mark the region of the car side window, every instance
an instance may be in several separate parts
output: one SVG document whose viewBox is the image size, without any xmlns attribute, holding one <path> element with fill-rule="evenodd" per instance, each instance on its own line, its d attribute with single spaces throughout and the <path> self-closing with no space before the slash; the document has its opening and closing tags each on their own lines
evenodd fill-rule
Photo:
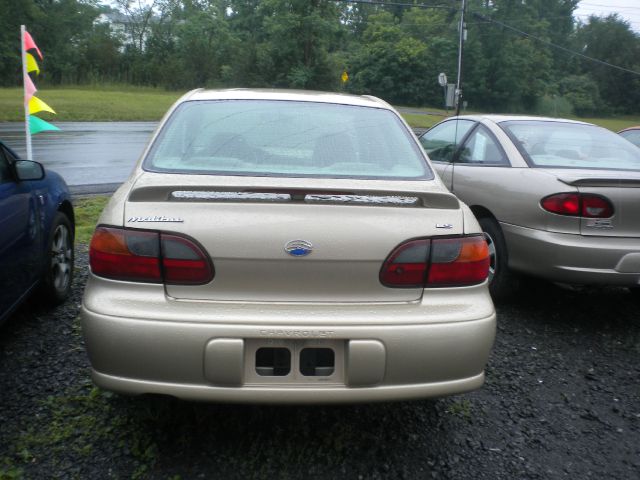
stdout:
<svg viewBox="0 0 640 480">
<path fill-rule="evenodd" d="M 626 131 L 620 132 L 620 135 L 632 143 L 637 146 L 640 146 L 640 130 L 630 130 Z"/>
<path fill-rule="evenodd" d="M 456 149 L 460 142 L 473 126 L 474 122 L 470 120 L 451 120 L 440 124 L 428 131 L 420 137 L 420 141 L 423 147 L 432 161 L 451 162 Z"/>
<path fill-rule="evenodd" d="M 458 161 L 461 163 L 485 165 L 508 165 L 508 161 L 502 149 L 494 137 L 486 127 L 480 125 L 468 138 L 460 152 Z"/>
<path fill-rule="evenodd" d="M 0 183 L 6 183 L 14 180 L 11 174 L 10 166 L 6 157 L 4 148 L 0 146 Z"/>
</svg>

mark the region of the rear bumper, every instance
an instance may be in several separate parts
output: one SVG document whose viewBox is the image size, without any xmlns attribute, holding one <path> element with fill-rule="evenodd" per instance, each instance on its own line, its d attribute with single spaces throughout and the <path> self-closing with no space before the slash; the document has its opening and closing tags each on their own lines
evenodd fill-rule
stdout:
<svg viewBox="0 0 640 480">
<path fill-rule="evenodd" d="M 161 286 L 148 285 L 139 293 L 146 301 L 122 303 L 132 292 L 129 284 L 98 279 L 91 276 L 82 308 L 82 324 L 95 383 L 103 388 L 127 394 L 155 393 L 202 401 L 261 403 L 329 403 L 386 401 L 443 396 L 478 389 L 484 381 L 484 370 L 495 336 L 495 313 L 485 285 L 474 287 L 428 291 L 421 302 L 402 304 L 336 305 L 246 304 L 215 302 L 180 302 L 166 297 Z M 309 346 L 334 348 L 336 352 L 336 372 L 330 378 L 296 376 L 295 359 L 292 365 L 292 374 L 286 377 L 260 377 L 255 374 L 255 348 L 285 346 L 295 349 Z M 113 301 L 121 306 L 116 309 L 108 308 Z"/>
<path fill-rule="evenodd" d="M 640 239 L 634 238 L 587 236 L 549 232 L 507 224 L 501 224 L 509 252 L 509 266 L 514 270 L 544 278 L 552 281 L 575 284 L 634 286 L 640 285 Z"/>
<path fill-rule="evenodd" d="M 303 388 L 287 387 L 258 387 L 246 386 L 235 388 L 228 388 L 199 384 L 175 384 L 140 380 L 106 375 L 93 370 L 92 375 L 93 382 L 102 388 L 127 395 L 152 394 L 168 395 L 185 400 L 230 403 L 273 404 L 323 404 L 379 402 L 407 400 L 441 397 L 476 390 L 483 385 L 485 377 L 484 371 L 472 377 L 451 381 L 420 384 L 369 387 L 370 388 L 326 387 Z"/>
</svg>

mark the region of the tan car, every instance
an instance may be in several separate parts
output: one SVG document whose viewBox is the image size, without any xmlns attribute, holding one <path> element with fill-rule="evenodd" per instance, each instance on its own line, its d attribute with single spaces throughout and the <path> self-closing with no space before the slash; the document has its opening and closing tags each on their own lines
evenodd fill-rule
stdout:
<svg viewBox="0 0 640 480">
<path fill-rule="evenodd" d="M 90 274 L 82 305 L 82 324 L 96 385 L 127 394 L 159 393 L 187 399 L 232 402 L 316 403 L 383 401 L 443 396 L 480 388 L 495 333 L 495 312 L 487 286 L 489 250 L 481 230 L 471 211 L 444 187 L 408 126 L 390 106 L 377 98 L 320 93 L 237 90 L 215 91 L 196 90 L 181 98 L 167 114 L 128 181 L 115 193 L 102 215 L 90 245 Z"/>
<path fill-rule="evenodd" d="M 471 208 L 486 234 L 491 249 L 490 288 L 495 297 L 507 295 L 513 284 L 509 271 L 517 271 L 561 283 L 574 284 L 627 286 L 637 295 L 640 284 L 640 150 L 614 133 L 592 124 L 551 118 L 485 115 L 453 118 L 443 121 L 421 136 L 420 140 L 446 186 Z"/>
</svg>

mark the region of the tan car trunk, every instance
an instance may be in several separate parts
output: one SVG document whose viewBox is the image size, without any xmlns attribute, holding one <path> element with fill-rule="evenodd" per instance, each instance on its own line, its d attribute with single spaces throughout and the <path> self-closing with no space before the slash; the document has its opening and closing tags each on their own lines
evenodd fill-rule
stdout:
<svg viewBox="0 0 640 480">
<path fill-rule="evenodd" d="M 614 215 L 609 219 L 602 219 L 582 218 L 580 228 L 581 234 L 591 236 L 640 237 L 640 172 L 618 171 L 574 170 L 556 174 L 561 181 L 569 185 L 577 187 L 580 192 L 600 195 L 607 198 L 612 204 L 614 208 Z"/>
<path fill-rule="evenodd" d="M 389 191 L 383 189 L 378 196 L 375 191 L 340 187 L 344 182 L 334 181 L 330 196 L 323 181 L 292 179 L 291 184 L 296 188 L 273 187 L 268 179 L 259 186 L 253 178 L 249 187 L 211 185 L 207 185 L 165 185 L 134 188 L 125 207 L 125 226 L 179 232 L 189 236 L 201 244 L 211 257 L 215 270 L 215 278 L 210 284 L 202 286 L 166 286 L 167 295 L 181 299 L 228 301 L 285 302 L 386 302 L 412 301 L 420 299 L 423 289 L 395 289 L 382 286 L 379 281 L 379 271 L 385 259 L 398 244 L 415 237 L 463 233 L 463 216 L 457 200 L 439 187 L 429 191 L 419 192 L 420 198 L 412 197 L 417 203 L 397 203 L 388 197 Z M 310 255 L 293 257 L 285 251 L 285 245 L 292 240 L 305 240 L 313 246 Z M 411 195 L 411 189 L 396 194 Z M 166 220 L 154 222 L 154 218 Z"/>
</svg>

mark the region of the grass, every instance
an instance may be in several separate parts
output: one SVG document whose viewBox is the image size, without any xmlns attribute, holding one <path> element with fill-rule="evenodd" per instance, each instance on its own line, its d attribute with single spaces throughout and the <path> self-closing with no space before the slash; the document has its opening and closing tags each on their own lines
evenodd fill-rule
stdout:
<svg viewBox="0 0 640 480">
<path fill-rule="evenodd" d="M 417 114 L 408 114 L 404 113 L 402 116 L 409 125 L 414 128 L 429 128 L 431 127 L 445 118 L 445 115 L 439 116 L 435 115 Z"/>
<path fill-rule="evenodd" d="M 87 377 L 84 386 L 50 396 L 40 401 L 38 418 L 24 427 L 14 444 L 12 456 L 3 458 L 0 464 L 0 480 L 11 480 L 23 478 L 24 472 L 23 468 L 32 462 L 48 463 L 53 466 L 64 464 L 70 458 L 88 458 L 96 454 L 101 454 L 101 444 L 116 445 L 118 451 L 125 452 L 130 458 L 132 465 L 131 479 L 135 480 L 145 477 L 151 467 L 156 463 L 158 450 L 155 440 L 145 427 L 145 422 L 149 420 L 135 403 L 129 405 L 109 392 L 86 386 L 90 383 Z"/>
<path fill-rule="evenodd" d="M 38 91 L 36 95 L 56 111 L 57 115 L 46 113 L 38 113 L 38 116 L 47 121 L 158 121 L 167 110 L 184 92 L 170 92 L 159 89 L 125 86 L 107 86 L 103 87 L 87 87 L 43 89 Z M 22 104 L 23 92 L 21 88 L 0 88 L 0 121 L 24 121 L 24 112 Z"/>
<path fill-rule="evenodd" d="M 76 201 L 74 206 L 76 221 L 76 243 L 89 243 L 92 234 L 101 212 L 109 199 L 107 196 L 96 196 L 92 197 L 82 198 Z"/>
<path fill-rule="evenodd" d="M 173 102 L 181 96 L 183 92 L 172 92 L 155 88 L 113 84 L 96 86 L 44 88 L 37 93 L 38 97 L 47 103 L 56 111 L 57 115 L 42 113 L 37 114 L 45 120 L 55 122 L 72 121 L 158 121 Z M 22 88 L 0 88 L 0 121 L 23 121 Z M 408 113 L 402 115 L 413 128 L 429 128 L 453 112 L 435 108 L 410 108 L 418 112 L 423 110 L 426 114 Z M 640 124 L 640 116 L 619 116 L 607 118 L 586 118 L 578 119 L 600 125 L 615 132 L 627 127 Z"/>
<path fill-rule="evenodd" d="M 614 118 L 576 118 L 574 119 L 595 124 L 616 132 L 628 127 L 640 125 L 640 116 L 621 116 Z"/>
<path fill-rule="evenodd" d="M 447 408 L 447 413 L 464 418 L 470 419 L 472 414 L 472 407 L 471 402 L 467 399 L 458 400 L 453 399 Z"/>
</svg>

